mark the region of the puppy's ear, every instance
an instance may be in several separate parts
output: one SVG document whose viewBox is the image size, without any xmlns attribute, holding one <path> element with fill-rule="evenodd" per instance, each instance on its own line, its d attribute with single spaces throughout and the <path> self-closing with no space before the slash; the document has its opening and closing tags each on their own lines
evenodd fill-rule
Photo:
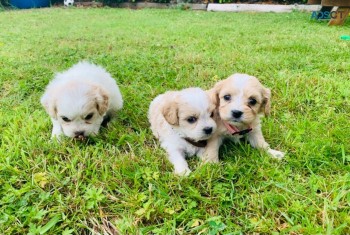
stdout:
<svg viewBox="0 0 350 235">
<path fill-rule="evenodd" d="M 206 92 L 209 94 L 212 104 L 213 103 L 217 108 L 220 104 L 220 100 L 219 95 L 220 91 L 222 88 L 224 81 L 220 81 L 215 84 L 214 88 L 211 89 Z"/>
<path fill-rule="evenodd" d="M 219 105 L 219 98 L 218 93 L 215 88 L 213 88 L 211 89 L 206 91 L 210 98 L 210 100 L 215 107 L 218 107 Z"/>
<path fill-rule="evenodd" d="M 57 119 L 57 107 L 56 102 L 57 102 L 55 98 L 53 97 L 51 98 L 47 95 L 49 94 L 44 94 L 41 99 L 41 103 L 45 109 L 46 111 L 52 118 Z"/>
<path fill-rule="evenodd" d="M 167 103 L 166 104 L 162 109 L 162 113 L 167 122 L 172 125 L 179 125 L 178 109 L 178 105 L 175 101 L 171 101 Z"/>
<path fill-rule="evenodd" d="M 266 88 L 263 88 L 262 94 L 263 98 L 262 107 L 261 107 L 262 109 L 261 112 L 262 110 L 267 117 L 270 113 L 271 103 L 270 101 L 271 97 L 271 93 L 270 89 Z"/>
<path fill-rule="evenodd" d="M 109 97 L 107 92 L 103 89 L 99 87 L 96 87 L 95 90 L 95 95 L 96 107 L 98 111 L 101 116 L 105 114 L 107 112 L 109 105 Z"/>
</svg>

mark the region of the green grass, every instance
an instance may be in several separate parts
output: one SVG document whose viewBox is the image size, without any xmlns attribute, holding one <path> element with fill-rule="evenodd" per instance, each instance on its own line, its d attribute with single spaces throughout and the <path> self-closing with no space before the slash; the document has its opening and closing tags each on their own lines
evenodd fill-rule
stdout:
<svg viewBox="0 0 350 235">
<path fill-rule="evenodd" d="M 342 27 L 328 27 L 325 22 L 311 21 L 308 13 L 291 13 L 287 14 L 221 13 L 169 10 L 83 9 L 56 9 L 4 11 L 0 14 L 0 234 L 86 234 L 94 230 L 103 233 L 118 231 L 122 234 L 325 234 L 350 234 L 350 226 L 350 115 L 350 41 L 340 41 L 339 35 L 350 34 L 350 20 Z M 248 73 L 257 76 L 264 84 L 272 89 L 272 115 L 262 123 L 265 137 L 272 147 L 289 153 L 281 163 L 247 145 L 238 146 L 228 142 L 220 149 L 220 165 L 202 166 L 196 157 L 189 160 L 193 172 L 189 178 L 176 178 L 164 152 L 152 136 L 147 119 L 148 105 L 155 96 L 167 90 L 198 86 L 206 89 L 234 72 Z M 45 87 L 55 72 L 64 70 L 84 58 L 105 67 L 117 79 L 126 103 L 116 122 L 86 143 L 65 140 L 60 144 L 50 141 L 51 123 L 39 101 Z"/>
</svg>

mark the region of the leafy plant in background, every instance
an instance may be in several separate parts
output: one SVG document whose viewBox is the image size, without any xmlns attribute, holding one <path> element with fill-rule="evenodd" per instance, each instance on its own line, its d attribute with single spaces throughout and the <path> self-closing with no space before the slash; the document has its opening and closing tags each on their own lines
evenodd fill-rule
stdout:
<svg viewBox="0 0 350 235">
<path fill-rule="evenodd" d="M 185 3 L 222 3 L 220 4 L 229 3 L 258 3 L 271 2 L 271 0 L 78 0 L 75 2 L 90 2 L 92 1 L 101 2 L 105 5 L 110 6 L 114 6 L 117 4 L 124 2 L 144 2 L 165 3 L 178 3 L 176 4 Z M 308 0 L 272 0 L 273 3 L 280 4 L 296 4 L 294 3 L 302 4 L 306 4 Z M 10 0 L 0 0 L 0 10 L 5 8 L 4 7 L 10 6 L 9 1 Z M 58 5 L 63 4 L 63 0 L 51 0 L 51 5 Z"/>
<path fill-rule="evenodd" d="M 229 3 L 236 2 L 234 0 L 219 0 L 219 3 Z"/>
<path fill-rule="evenodd" d="M 96 0 L 94 1 L 101 2 L 105 5 L 110 6 L 112 6 L 119 3 L 126 2 L 145 2 L 164 3 L 178 3 L 176 4 L 185 3 L 222 3 L 220 4 L 229 3 L 262 3 L 271 2 L 271 0 Z M 300 4 L 304 4 L 308 1 L 306 0 L 272 0 L 273 3 L 278 4 L 293 4 L 297 3 Z M 64 0 L 52 0 L 51 3 L 53 5 L 58 4 L 62 4 Z M 94 0 L 79 0 L 76 2 L 89 2 Z M 3 2 L 7 2 L 7 0 L 2 0 Z"/>
<path fill-rule="evenodd" d="M 102 4 L 109 6 L 120 3 L 125 2 L 129 2 L 126 0 L 103 0 L 99 1 L 104 3 Z M 130 2 L 135 2 L 135 0 L 131 0 Z"/>
<path fill-rule="evenodd" d="M 8 6 L 9 5 L 8 0 L 0 0 L 0 11 L 4 9 L 4 7 Z"/>
<path fill-rule="evenodd" d="M 170 3 L 170 0 L 152 0 L 152 2 L 159 3 Z"/>
</svg>

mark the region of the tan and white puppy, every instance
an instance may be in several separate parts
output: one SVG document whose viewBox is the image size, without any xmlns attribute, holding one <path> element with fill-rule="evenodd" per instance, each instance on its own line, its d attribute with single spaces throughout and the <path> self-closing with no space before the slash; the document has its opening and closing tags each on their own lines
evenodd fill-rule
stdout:
<svg viewBox="0 0 350 235">
<path fill-rule="evenodd" d="M 208 140 L 216 130 L 216 124 L 213 118 L 213 113 L 215 109 L 215 105 L 211 101 L 209 96 L 206 92 L 199 88 L 189 88 L 179 91 L 170 91 L 158 96 L 151 102 L 148 116 L 152 131 L 155 137 L 160 140 L 161 146 L 167 151 L 170 162 L 174 165 L 175 174 L 180 175 L 187 175 L 191 172 L 185 159 L 186 156 L 198 155 L 203 161 L 207 161 L 203 156 L 204 148 Z"/>
<path fill-rule="evenodd" d="M 80 62 L 72 67 L 68 70 L 61 73 L 56 74 L 55 78 L 47 86 L 44 94 L 41 98 L 41 103 L 44 107 L 51 118 L 53 126 L 52 133 L 52 138 L 59 138 L 63 134 L 69 137 L 78 138 L 84 138 L 88 136 L 98 134 L 101 125 L 105 125 L 115 115 L 117 110 L 121 109 L 123 105 L 123 99 L 116 82 L 106 70 L 99 66 L 86 62 Z"/>
<path fill-rule="evenodd" d="M 213 137 L 209 141 L 205 152 L 205 156 L 212 159 L 213 162 L 218 161 L 218 151 L 223 139 L 226 137 L 230 137 L 236 142 L 245 135 L 252 147 L 265 150 L 272 158 L 282 159 L 284 157 L 284 153 L 270 148 L 268 143 L 265 140 L 262 133 L 260 119 L 264 115 L 268 115 L 270 111 L 270 101 L 271 93 L 269 89 L 264 87 L 255 77 L 244 74 L 234 74 L 226 79 L 219 82 L 210 90 L 208 92 L 216 104 L 217 107 L 215 115 L 217 123 L 217 130 Z"/>
</svg>

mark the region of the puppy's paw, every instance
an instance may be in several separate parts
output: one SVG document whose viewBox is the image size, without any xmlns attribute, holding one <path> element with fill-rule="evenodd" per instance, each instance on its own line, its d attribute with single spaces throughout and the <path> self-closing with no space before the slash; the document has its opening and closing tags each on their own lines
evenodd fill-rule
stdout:
<svg viewBox="0 0 350 235">
<path fill-rule="evenodd" d="M 51 141 L 55 141 L 60 142 L 61 140 L 61 135 L 60 134 L 56 134 L 52 133 L 51 137 Z"/>
<path fill-rule="evenodd" d="M 184 177 L 189 176 L 189 175 L 191 172 L 192 171 L 188 168 L 176 168 L 174 172 L 176 175 Z"/>
<path fill-rule="evenodd" d="M 267 151 L 269 155 L 273 158 L 280 160 L 282 160 L 284 158 L 285 154 L 286 153 L 276 150 L 272 149 L 268 149 Z"/>
<path fill-rule="evenodd" d="M 219 163 L 219 158 L 217 157 L 211 157 L 205 156 L 207 157 L 203 157 L 202 160 L 203 163 Z"/>
<path fill-rule="evenodd" d="M 51 134 L 51 140 L 55 140 L 59 142 L 60 142 L 61 135 L 63 134 L 61 127 L 56 123 L 54 123 L 58 121 L 54 121 L 53 128 Z"/>
</svg>

